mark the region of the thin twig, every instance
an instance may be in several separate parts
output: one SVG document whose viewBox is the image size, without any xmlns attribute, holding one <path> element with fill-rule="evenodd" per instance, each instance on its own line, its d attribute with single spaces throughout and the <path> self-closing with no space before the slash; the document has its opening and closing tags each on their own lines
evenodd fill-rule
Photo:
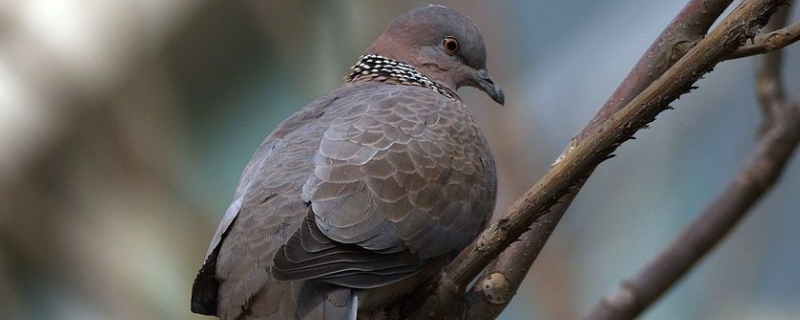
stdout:
<svg viewBox="0 0 800 320">
<path fill-rule="evenodd" d="M 781 49 L 799 40 L 800 40 L 800 21 L 798 21 L 789 26 L 772 32 L 757 36 L 752 42 L 742 46 L 725 59 L 736 59 L 765 53 Z"/>
<path fill-rule="evenodd" d="M 775 119 L 779 119 L 782 111 L 785 107 L 786 97 L 782 82 L 780 76 L 780 70 L 782 62 L 782 54 L 778 52 L 772 54 L 767 54 L 762 58 L 757 60 L 756 79 L 756 93 L 764 118 L 762 125 L 759 131 L 761 136 L 772 126 Z M 768 25 L 766 30 L 773 30 L 785 25 L 788 18 L 789 13 L 788 9 L 779 11 Z M 767 33 L 767 35 L 771 35 L 778 31 Z"/>
<path fill-rule="evenodd" d="M 711 26 L 733 0 L 691 0 L 661 33 L 642 56 L 635 66 L 600 110 L 567 147 L 565 153 L 575 148 L 580 141 L 628 103 L 668 69 L 687 52 L 690 47 L 705 36 Z M 574 198 L 585 183 L 585 179 L 577 183 L 571 191 L 533 224 L 530 231 L 526 232 L 487 267 L 484 278 L 478 281 L 466 296 L 466 318 L 475 319 L 493 319 L 503 311 L 520 286 L 530 268 Z"/>
<path fill-rule="evenodd" d="M 743 44 L 745 40 L 755 35 L 781 1 L 777 0 L 750 0 L 741 4 L 713 31 L 621 110 L 589 134 L 575 149 L 570 152 L 500 218 L 492 223 L 480 236 L 463 250 L 435 279 L 425 294 L 418 295 L 417 299 L 410 299 L 409 303 L 420 303 L 418 307 L 410 306 L 410 319 L 436 319 L 459 318 L 463 315 L 454 304 L 463 292 L 469 282 L 508 246 L 522 235 L 537 218 L 544 214 L 579 181 L 585 177 L 594 167 L 607 158 L 620 144 L 629 139 L 640 129 L 655 119 L 658 114 L 668 108 L 668 104 L 690 89 L 692 84 L 709 71 L 724 57 Z"/>
<path fill-rule="evenodd" d="M 758 83 L 756 87 L 766 121 L 769 125 L 761 136 L 756 153 L 747 166 L 716 200 L 679 235 L 668 248 L 647 264 L 642 271 L 630 280 L 624 282 L 616 289 L 600 301 L 586 319 L 593 320 L 611 320 L 634 319 L 651 305 L 684 275 L 706 254 L 729 233 L 754 205 L 777 181 L 800 140 L 800 96 L 790 104 L 786 103 L 780 80 L 780 52 L 773 52 L 764 56 L 757 72 Z M 788 10 L 783 10 L 772 19 L 774 24 L 779 26 L 784 24 Z"/>
</svg>

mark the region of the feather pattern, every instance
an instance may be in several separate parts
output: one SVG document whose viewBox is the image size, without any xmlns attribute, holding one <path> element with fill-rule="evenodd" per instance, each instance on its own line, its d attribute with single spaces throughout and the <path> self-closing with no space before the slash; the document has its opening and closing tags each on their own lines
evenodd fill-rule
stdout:
<svg viewBox="0 0 800 320">
<path fill-rule="evenodd" d="M 261 145 L 243 172 L 232 203 L 215 235 L 193 289 L 192 307 L 195 312 L 218 315 L 222 319 L 280 319 L 323 318 L 325 314 L 344 314 L 351 302 L 330 303 L 333 296 L 342 296 L 341 288 L 366 289 L 380 287 L 406 279 L 423 269 L 428 260 L 461 248 L 474 238 L 490 217 L 496 190 L 496 175 L 491 153 L 470 112 L 458 99 L 451 99 L 427 88 L 379 83 L 352 83 L 313 102 L 281 124 Z"/>
</svg>

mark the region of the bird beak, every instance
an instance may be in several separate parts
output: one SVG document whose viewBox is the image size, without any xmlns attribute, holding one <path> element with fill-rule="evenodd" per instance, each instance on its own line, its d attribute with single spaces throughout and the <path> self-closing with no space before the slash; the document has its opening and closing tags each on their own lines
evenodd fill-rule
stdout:
<svg viewBox="0 0 800 320">
<path fill-rule="evenodd" d="M 503 106 L 505 100 L 503 91 L 500 88 L 494 81 L 489 74 L 485 69 L 481 69 L 477 71 L 475 80 L 474 80 L 478 87 L 493 99 L 493 100 Z"/>
</svg>

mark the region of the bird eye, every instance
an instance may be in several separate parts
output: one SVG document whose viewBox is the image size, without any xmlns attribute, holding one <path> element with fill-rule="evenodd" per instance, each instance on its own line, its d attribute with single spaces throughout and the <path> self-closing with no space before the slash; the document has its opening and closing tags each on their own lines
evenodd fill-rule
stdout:
<svg viewBox="0 0 800 320">
<path fill-rule="evenodd" d="M 449 36 L 443 40 L 442 45 L 446 52 L 450 55 L 457 53 L 460 47 L 459 42 L 455 37 Z"/>
</svg>

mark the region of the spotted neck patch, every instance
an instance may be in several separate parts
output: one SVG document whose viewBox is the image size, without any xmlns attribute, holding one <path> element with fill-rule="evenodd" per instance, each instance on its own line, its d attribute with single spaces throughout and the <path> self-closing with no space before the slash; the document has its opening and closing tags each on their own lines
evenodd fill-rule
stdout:
<svg viewBox="0 0 800 320">
<path fill-rule="evenodd" d="M 357 64 L 351 67 L 351 73 L 345 77 L 345 82 L 364 82 L 368 81 L 383 82 L 401 85 L 415 86 L 428 88 L 437 92 L 452 100 L 456 100 L 454 93 L 438 84 L 414 68 L 410 65 L 378 55 L 365 55 L 360 58 Z"/>
</svg>

